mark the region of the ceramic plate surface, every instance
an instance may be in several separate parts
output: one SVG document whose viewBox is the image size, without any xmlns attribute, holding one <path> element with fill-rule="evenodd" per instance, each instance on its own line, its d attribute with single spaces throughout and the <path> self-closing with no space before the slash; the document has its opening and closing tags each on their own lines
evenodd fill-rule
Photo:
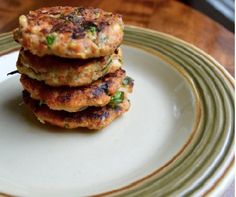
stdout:
<svg viewBox="0 0 236 197">
<path fill-rule="evenodd" d="M 127 25 L 125 32 L 125 39 L 122 46 L 124 57 L 124 67 L 127 72 L 135 81 L 134 91 L 129 97 L 131 101 L 131 109 L 105 129 L 97 132 L 89 132 L 83 129 L 78 129 L 71 131 L 40 124 L 22 102 L 21 94 L 22 88 L 19 82 L 19 75 L 7 76 L 6 74 L 14 70 L 18 51 L 7 54 L 0 57 L 0 93 L 0 193 L 18 196 L 89 196 L 93 195 L 124 196 L 179 196 L 190 195 L 197 196 L 209 194 L 213 196 L 220 194 L 232 179 L 234 155 L 233 149 L 234 143 L 234 82 L 232 78 L 218 63 L 198 49 L 176 38 L 160 33 Z M 19 47 L 9 34 L 2 34 L 0 38 L 0 50 L 2 54 Z"/>
</svg>

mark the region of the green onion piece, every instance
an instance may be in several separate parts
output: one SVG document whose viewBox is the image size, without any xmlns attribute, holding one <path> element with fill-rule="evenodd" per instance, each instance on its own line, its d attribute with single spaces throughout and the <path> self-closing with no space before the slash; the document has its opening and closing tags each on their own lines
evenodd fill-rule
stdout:
<svg viewBox="0 0 236 197">
<path fill-rule="evenodd" d="M 116 93 L 112 96 L 110 101 L 109 104 L 110 106 L 115 107 L 119 104 L 123 102 L 124 98 L 124 92 L 120 91 L 116 91 Z"/>
<path fill-rule="evenodd" d="M 88 29 L 92 34 L 96 33 L 97 29 L 95 26 L 89 26 Z"/>
<path fill-rule="evenodd" d="M 48 35 L 46 38 L 47 44 L 48 46 L 52 46 L 52 45 L 54 42 L 56 38 L 54 35 Z"/>
<path fill-rule="evenodd" d="M 112 64 L 112 59 L 110 59 L 103 69 L 103 71 L 102 69 L 103 73 L 107 73 L 109 69 L 111 62 Z"/>
<path fill-rule="evenodd" d="M 134 81 L 131 77 L 127 76 L 123 79 L 122 84 L 124 85 L 128 85 L 133 83 Z"/>
</svg>

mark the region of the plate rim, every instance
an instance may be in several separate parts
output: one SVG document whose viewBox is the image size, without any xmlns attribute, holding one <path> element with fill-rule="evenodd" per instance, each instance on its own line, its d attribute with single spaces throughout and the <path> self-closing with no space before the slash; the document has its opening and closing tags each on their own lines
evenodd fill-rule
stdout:
<svg viewBox="0 0 236 197">
<path fill-rule="evenodd" d="M 195 124 L 198 120 L 198 116 L 194 121 L 194 126 L 193 130 L 192 130 L 186 143 L 182 145 L 181 149 L 177 151 L 177 153 L 169 160 L 163 165 L 151 173 L 138 180 L 135 181 L 123 187 L 109 191 L 96 194 L 91 196 L 96 197 L 111 195 L 121 192 L 127 189 L 130 189 L 138 184 L 140 184 L 144 181 L 159 173 L 159 170 L 161 170 L 166 167 L 169 163 L 170 161 L 172 164 L 172 160 L 176 160 L 178 158 L 175 156 L 179 156 L 191 142 L 195 134 L 196 134 L 195 131 L 197 131 L 197 126 L 199 125 L 195 125 Z M 132 25 L 125 25 L 125 27 L 134 29 L 141 30 L 155 34 L 161 35 L 165 37 L 183 44 L 195 50 L 199 53 L 202 54 L 215 63 L 215 64 L 220 71 L 227 79 L 231 84 L 234 88 L 234 79 L 224 67 L 216 60 L 208 54 L 201 49 L 200 49 L 192 44 L 185 41 L 172 35 L 146 28 Z M 166 57 L 159 52 L 149 48 L 138 46 L 140 45 L 136 44 L 130 42 L 124 41 L 125 45 L 137 48 L 154 55 L 171 65 L 176 70 L 187 80 L 188 84 L 190 84 L 194 86 L 194 87 L 191 86 L 195 94 L 195 86 L 191 81 L 186 73 L 183 69 L 179 67 L 179 65 L 167 57 Z M 217 190 L 217 186 L 218 186 L 224 181 L 225 177 L 229 176 L 230 179 L 230 174 L 232 177 L 232 172 L 231 172 L 234 167 L 234 163 L 235 157 L 234 155 L 230 163 L 226 168 L 222 175 L 221 175 L 219 179 L 215 180 L 215 182 L 203 195 L 203 196 L 207 196 L 212 194 Z M 200 100 L 196 101 L 201 103 L 200 104 L 200 108 L 200 112 L 196 112 L 197 114 L 195 115 L 200 115 L 197 113 L 201 113 L 202 109 L 202 105 L 201 100 L 200 98 L 196 98 L 199 96 L 196 90 L 195 98 Z M 180 70 L 177 69 L 180 68 Z"/>
<path fill-rule="evenodd" d="M 139 27 L 134 25 L 126 25 L 127 28 L 136 29 L 136 30 L 140 30 L 154 34 L 160 35 L 164 37 L 180 43 L 185 45 L 190 48 L 196 51 L 204 56 L 209 60 L 215 64 L 214 66 L 216 66 L 219 70 L 225 77 L 232 86 L 235 91 L 235 80 L 232 75 L 228 72 L 224 66 L 217 61 L 217 60 L 201 49 L 192 44 L 177 37 L 166 33 L 147 28 L 143 27 Z M 227 178 L 233 180 L 234 176 L 234 171 L 233 171 L 235 167 L 234 168 L 235 162 L 235 154 L 234 154 L 230 162 L 230 163 L 226 168 L 222 174 L 215 182 L 203 195 L 204 196 L 212 195 L 215 194 L 218 188 L 222 182 L 226 180 Z M 138 46 L 144 50 L 148 51 L 152 51 L 152 49 L 149 50 L 148 48 Z M 163 56 L 164 58 L 162 59 L 165 59 L 165 57 Z M 155 52 L 159 53 L 156 51 L 155 51 Z"/>
</svg>

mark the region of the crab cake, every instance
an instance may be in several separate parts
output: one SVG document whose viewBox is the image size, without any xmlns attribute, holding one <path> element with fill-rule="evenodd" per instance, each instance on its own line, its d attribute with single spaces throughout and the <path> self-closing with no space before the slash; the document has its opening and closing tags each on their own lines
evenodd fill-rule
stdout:
<svg viewBox="0 0 236 197">
<path fill-rule="evenodd" d="M 33 112 L 40 122 L 47 123 L 68 129 L 72 129 L 80 127 L 84 127 L 95 130 L 101 129 L 109 125 L 113 120 L 127 111 L 130 107 L 130 103 L 128 99 L 124 97 L 119 103 L 115 105 L 115 107 L 111 105 L 107 105 L 103 107 L 91 107 L 86 109 L 82 111 L 72 113 L 64 111 L 56 111 L 52 110 L 46 105 L 40 105 L 39 101 L 35 100 L 31 98 L 28 92 L 23 91 L 23 99 L 25 103 Z"/>
<path fill-rule="evenodd" d="M 109 12 L 106 12 L 100 9 L 76 7 L 70 7 L 66 6 L 64 7 L 59 6 L 55 7 L 46 7 L 34 11 L 30 11 L 27 15 L 21 15 L 19 18 L 19 28 L 14 33 L 15 40 L 21 44 L 24 48 L 30 50 L 34 55 L 43 56 L 47 54 L 70 58 L 79 58 L 84 59 L 110 55 L 121 44 L 123 37 L 123 31 L 124 27 L 122 19 L 120 15 Z"/>
<path fill-rule="evenodd" d="M 122 83 L 125 78 L 125 70 L 120 69 L 113 73 L 109 74 L 105 76 L 101 79 L 87 86 L 79 87 L 75 88 L 61 87 L 51 87 L 43 83 L 33 79 L 31 79 L 25 75 L 22 75 L 20 80 L 22 84 L 24 89 L 29 92 L 32 98 L 38 100 L 47 105 L 50 109 L 57 110 L 62 110 L 70 112 L 74 112 L 79 111 L 89 106 L 102 106 L 106 105 L 110 102 L 111 98 L 119 88 L 123 87 Z M 129 90 L 132 89 L 132 85 L 127 87 Z"/>
<path fill-rule="evenodd" d="M 42 81 L 51 86 L 70 86 L 72 87 L 85 85 L 89 84 L 98 79 L 104 75 L 108 73 L 112 73 L 119 69 L 122 65 L 122 53 L 119 47 L 112 55 L 103 57 L 84 60 L 80 59 L 74 59 L 62 58 L 54 56 L 47 56 L 39 57 L 29 52 L 22 49 L 20 51 L 17 63 L 17 68 L 20 73 L 29 76 L 30 78 Z"/>
</svg>

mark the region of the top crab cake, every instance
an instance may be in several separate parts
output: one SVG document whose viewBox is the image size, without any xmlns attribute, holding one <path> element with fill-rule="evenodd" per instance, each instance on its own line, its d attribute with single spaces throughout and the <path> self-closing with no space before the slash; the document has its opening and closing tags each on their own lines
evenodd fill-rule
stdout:
<svg viewBox="0 0 236 197">
<path fill-rule="evenodd" d="M 34 54 L 39 56 L 43 56 L 47 54 L 52 55 L 69 58 L 78 58 L 85 59 L 95 57 L 106 56 L 112 54 L 115 49 L 122 43 L 124 25 L 120 15 L 106 12 L 101 9 L 95 8 L 70 7 L 68 6 L 63 7 L 59 6 L 54 7 L 46 7 L 34 11 L 30 11 L 27 15 L 21 15 L 19 18 L 19 28 L 14 31 L 14 39 L 18 42 L 25 48 L 29 50 Z"/>
</svg>

